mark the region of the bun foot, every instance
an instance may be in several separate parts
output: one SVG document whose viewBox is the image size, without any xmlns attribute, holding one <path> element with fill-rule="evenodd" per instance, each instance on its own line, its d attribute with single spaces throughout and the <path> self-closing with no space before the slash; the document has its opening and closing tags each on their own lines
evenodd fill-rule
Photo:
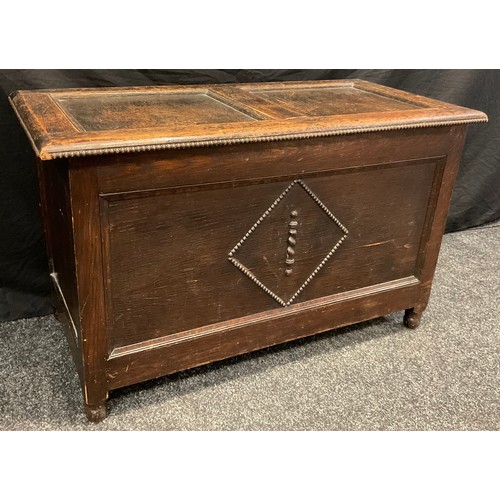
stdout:
<svg viewBox="0 0 500 500">
<path fill-rule="evenodd" d="M 108 415 L 106 403 L 98 406 L 93 406 L 85 405 L 85 413 L 88 420 L 95 423 L 99 422 L 105 419 Z"/>
<path fill-rule="evenodd" d="M 412 329 L 416 329 L 420 324 L 421 319 L 422 317 L 422 313 L 418 313 L 413 310 L 415 309 L 408 309 L 405 311 L 404 320 L 404 325 L 408 328 Z"/>
</svg>

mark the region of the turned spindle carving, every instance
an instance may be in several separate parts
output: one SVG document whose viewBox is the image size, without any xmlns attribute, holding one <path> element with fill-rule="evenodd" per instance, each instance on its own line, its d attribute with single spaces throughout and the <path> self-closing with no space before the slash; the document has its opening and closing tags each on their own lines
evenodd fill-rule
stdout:
<svg viewBox="0 0 500 500">
<path fill-rule="evenodd" d="M 287 253 L 285 262 L 286 266 L 285 273 L 286 276 L 290 276 L 293 271 L 293 265 L 295 261 L 294 257 L 295 253 L 295 249 L 297 232 L 298 221 L 294 219 L 298 217 L 298 210 L 292 210 L 290 214 L 291 219 L 288 224 L 289 226 L 287 244 Z"/>
</svg>

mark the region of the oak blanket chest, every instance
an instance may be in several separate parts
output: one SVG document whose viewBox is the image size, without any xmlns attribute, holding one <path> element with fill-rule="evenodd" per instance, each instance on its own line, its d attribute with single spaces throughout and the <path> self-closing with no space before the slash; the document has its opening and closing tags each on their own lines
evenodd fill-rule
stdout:
<svg viewBox="0 0 500 500">
<path fill-rule="evenodd" d="M 9 98 L 36 152 L 48 257 L 59 319 L 63 322 L 81 381 L 86 416 L 95 421 L 105 418 L 108 393 L 113 389 L 338 327 L 405 310 L 404 323 L 411 328 L 416 327 L 427 304 L 467 124 L 488 120 L 483 113 L 360 80 L 219 85 L 17 91 Z"/>
</svg>

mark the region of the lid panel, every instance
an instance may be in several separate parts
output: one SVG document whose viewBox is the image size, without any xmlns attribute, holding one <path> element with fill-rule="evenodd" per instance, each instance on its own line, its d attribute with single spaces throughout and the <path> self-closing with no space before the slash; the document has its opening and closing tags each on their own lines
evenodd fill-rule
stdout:
<svg viewBox="0 0 500 500">
<path fill-rule="evenodd" d="M 170 94 L 162 93 L 132 93 L 124 92 L 112 94 L 85 94 L 77 96 L 53 96 L 54 100 L 59 104 L 68 117 L 80 130 L 87 131 L 134 129 L 146 129 L 170 126 L 175 127 L 193 124 L 223 123 L 253 121 L 254 118 L 202 92 Z"/>
<path fill-rule="evenodd" d="M 271 90 L 257 90 L 251 92 L 272 102 L 277 102 L 283 107 L 292 112 L 293 116 L 326 116 L 378 112 L 383 112 L 418 109 L 424 106 L 402 101 L 359 89 L 351 86 L 346 87 L 334 87 L 306 88 Z"/>
</svg>

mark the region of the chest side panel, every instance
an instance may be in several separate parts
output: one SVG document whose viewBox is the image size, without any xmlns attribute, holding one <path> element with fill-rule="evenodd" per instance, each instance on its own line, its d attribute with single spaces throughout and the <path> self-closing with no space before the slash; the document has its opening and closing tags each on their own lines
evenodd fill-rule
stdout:
<svg viewBox="0 0 500 500">
<path fill-rule="evenodd" d="M 69 187 L 67 160 L 57 160 L 53 162 L 38 163 L 38 172 L 41 191 L 40 195 L 45 223 L 45 228 L 48 251 L 49 265 L 49 271 L 55 286 L 59 289 L 58 294 L 65 297 L 64 307 L 71 316 L 70 326 L 74 337 L 78 337 L 79 323 L 78 303 L 75 276 L 74 247 L 72 220 L 71 197 Z"/>
</svg>

